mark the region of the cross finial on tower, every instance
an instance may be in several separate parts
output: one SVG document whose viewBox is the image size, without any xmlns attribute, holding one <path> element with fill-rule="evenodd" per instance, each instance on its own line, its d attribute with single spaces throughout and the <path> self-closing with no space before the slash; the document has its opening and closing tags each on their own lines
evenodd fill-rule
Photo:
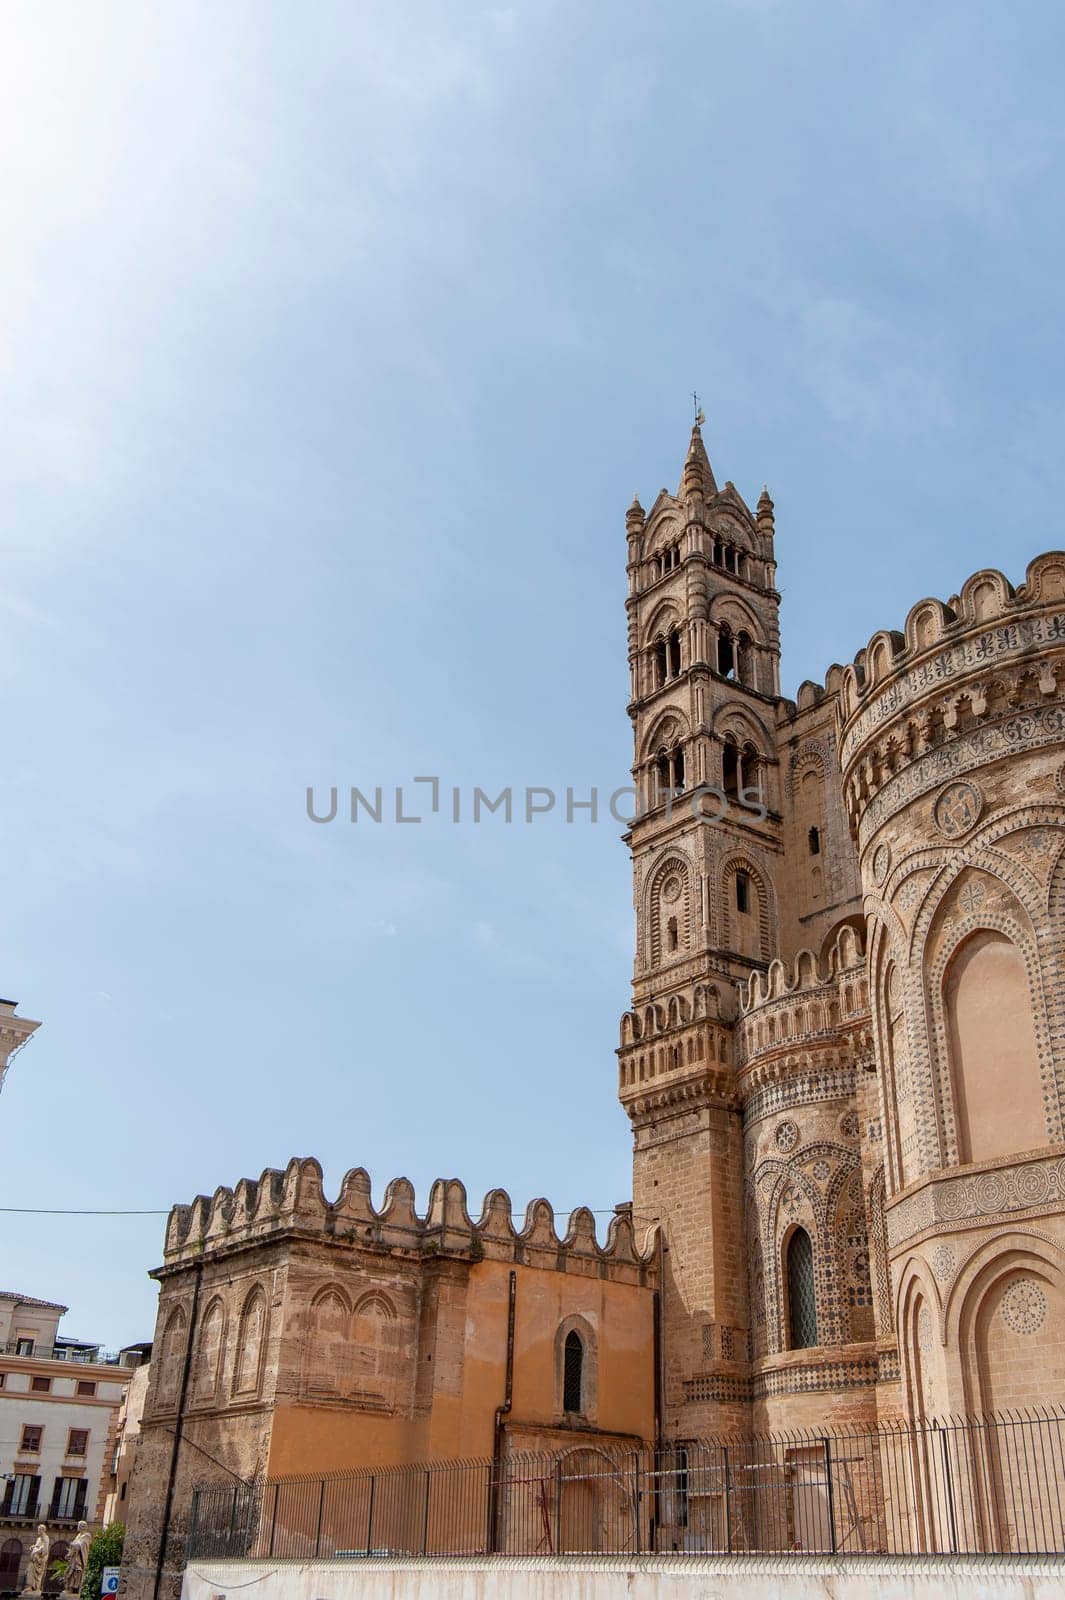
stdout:
<svg viewBox="0 0 1065 1600">
<path fill-rule="evenodd" d="M 699 428 L 705 421 L 705 416 L 697 392 L 693 390 L 692 396 L 694 411 L 694 426 Z"/>
</svg>

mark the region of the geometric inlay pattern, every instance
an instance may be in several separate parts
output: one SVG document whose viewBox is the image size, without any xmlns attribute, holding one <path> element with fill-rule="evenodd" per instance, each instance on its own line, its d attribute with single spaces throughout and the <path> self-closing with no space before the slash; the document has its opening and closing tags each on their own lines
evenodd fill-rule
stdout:
<svg viewBox="0 0 1065 1600">
<path fill-rule="evenodd" d="M 968 780 L 950 784 L 939 796 L 934 807 L 934 821 L 941 832 L 949 838 L 956 838 L 969 830 L 978 820 L 983 808 L 983 797 L 978 787 Z"/>
<path fill-rule="evenodd" d="M 931 1226 L 975 1217 L 1003 1214 L 1065 1200 L 1065 1161 L 1060 1156 L 1013 1168 L 993 1170 L 968 1177 L 936 1181 L 889 1210 L 887 1216 L 889 1242 L 894 1246 Z"/>
<path fill-rule="evenodd" d="M 955 1265 L 955 1257 L 953 1249 L 948 1244 L 940 1244 L 934 1251 L 932 1257 L 932 1266 L 936 1277 L 942 1281 L 949 1279 L 953 1273 Z"/>
<path fill-rule="evenodd" d="M 1047 1307 L 1047 1301 L 1043 1289 L 1032 1278 L 1022 1278 L 1011 1283 L 1003 1295 L 1001 1309 L 1003 1319 L 1015 1333 L 1028 1334 L 1036 1332 L 1044 1323 Z"/>
</svg>

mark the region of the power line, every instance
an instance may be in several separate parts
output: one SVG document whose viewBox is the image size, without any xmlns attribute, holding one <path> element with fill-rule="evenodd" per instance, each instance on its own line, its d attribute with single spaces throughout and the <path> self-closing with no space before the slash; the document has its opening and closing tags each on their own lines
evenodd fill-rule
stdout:
<svg viewBox="0 0 1065 1600">
<path fill-rule="evenodd" d="M 125 1209 L 60 1208 L 28 1208 L 0 1206 L 0 1213 L 59 1216 L 168 1216 L 171 1208 Z M 616 1208 L 562 1207 L 552 1206 L 553 1215 L 569 1214 L 575 1209 L 585 1209 L 597 1216 L 613 1216 Z M 515 1205 L 513 1209 L 516 1214 L 528 1208 Z"/>
<path fill-rule="evenodd" d="M 45 1210 L 44 1206 L 30 1205 L 0 1205 L 0 1211 L 9 1211 L 20 1216 L 170 1216 L 170 1206 L 166 1206 L 165 1210 L 135 1211 L 86 1211 L 64 1210 Z"/>
</svg>

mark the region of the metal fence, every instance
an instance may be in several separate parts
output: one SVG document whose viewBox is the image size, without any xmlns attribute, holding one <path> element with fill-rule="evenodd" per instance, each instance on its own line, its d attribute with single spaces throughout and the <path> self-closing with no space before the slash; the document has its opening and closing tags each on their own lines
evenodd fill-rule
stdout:
<svg viewBox="0 0 1065 1600">
<path fill-rule="evenodd" d="M 499 1461 L 478 1460 L 202 1487 L 194 1491 L 187 1542 L 187 1556 L 298 1559 L 377 1556 L 722 1553 L 795 1552 L 849 1554 L 1065 1553 L 1065 1411 L 935 1420 L 928 1424 L 686 1441 L 657 1449 L 628 1449 L 592 1442 L 548 1455 L 506 1455 Z"/>
</svg>

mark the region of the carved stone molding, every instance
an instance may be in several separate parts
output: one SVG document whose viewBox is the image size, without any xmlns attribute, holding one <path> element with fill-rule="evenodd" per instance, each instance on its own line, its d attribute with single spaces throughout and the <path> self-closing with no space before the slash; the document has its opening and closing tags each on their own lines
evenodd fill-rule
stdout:
<svg viewBox="0 0 1065 1600">
<path fill-rule="evenodd" d="M 893 1204 L 888 1201 L 887 1224 L 889 1244 L 896 1246 L 934 1226 L 1007 1215 L 1030 1209 L 1065 1203 L 1065 1157 L 1059 1155 L 1013 1167 L 995 1168 L 954 1178 L 939 1179 Z"/>
<path fill-rule="evenodd" d="M 1038 748 L 1065 740 L 1065 705 L 1057 704 L 1016 712 L 988 725 L 980 726 L 918 758 L 886 781 L 881 789 L 865 806 L 859 829 L 860 846 L 864 849 L 878 829 L 911 801 L 950 779 L 1022 750 Z"/>
<path fill-rule="evenodd" d="M 859 747 L 883 723 L 899 714 L 928 694 L 950 685 L 952 679 L 1000 664 L 1005 658 L 1039 647 L 1065 643 L 1065 614 L 1059 613 L 1009 622 L 963 639 L 953 646 L 928 657 L 888 683 L 883 691 L 874 698 L 849 729 L 841 747 L 841 763 L 845 768 Z"/>
</svg>

